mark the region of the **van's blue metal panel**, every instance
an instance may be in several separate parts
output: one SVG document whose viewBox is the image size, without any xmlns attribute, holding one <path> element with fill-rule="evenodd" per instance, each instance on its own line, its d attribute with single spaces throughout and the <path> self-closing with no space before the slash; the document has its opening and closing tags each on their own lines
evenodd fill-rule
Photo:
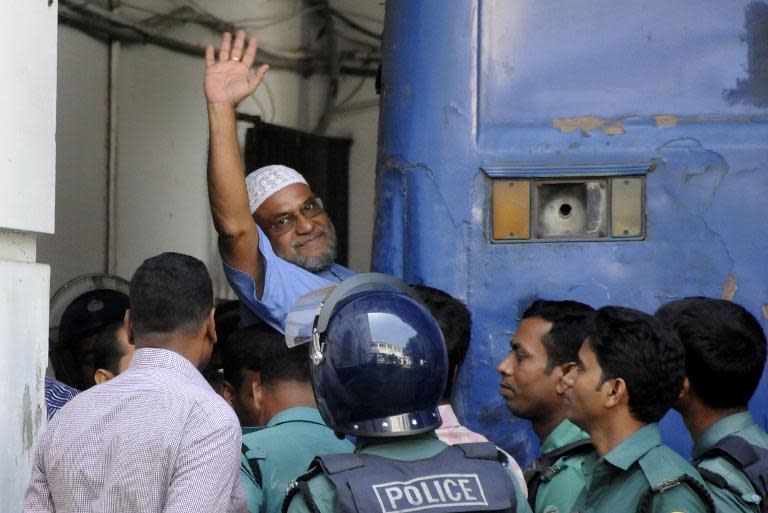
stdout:
<svg viewBox="0 0 768 513">
<path fill-rule="evenodd" d="M 767 325 L 762 306 L 768 303 L 768 221 L 768 60 L 755 58 L 768 46 L 768 6 L 761 2 L 709 0 L 616 2 L 605 0 L 566 2 L 547 0 L 486 1 L 388 0 L 385 30 L 374 269 L 441 288 L 466 301 L 473 313 L 473 342 L 454 397 L 459 413 L 470 427 L 484 433 L 525 462 L 537 452 L 528 423 L 512 420 L 498 394 L 497 363 L 504 355 L 522 309 L 533 297 L 578 299 L 596 306 L 620 304 L 652 312 L 666 300 L 692 295 L 720 296 L 730 275 L 738 286 L 735 298 Z M 645 241 L 607 242 L 490 244 L 488 229 L 489 181 L 483 167 L 519 170 L 527 166 L 639 163 L 650 165 L 646 188 L 647 235 Z M 670 416 L 663 423 L 664 436 L 681 453 L 690 451 L 690 442 L 679 420 Z M 751 405 L 758 423 L 768 427 L 768 388 L 765 377 Z"/>
</svg>

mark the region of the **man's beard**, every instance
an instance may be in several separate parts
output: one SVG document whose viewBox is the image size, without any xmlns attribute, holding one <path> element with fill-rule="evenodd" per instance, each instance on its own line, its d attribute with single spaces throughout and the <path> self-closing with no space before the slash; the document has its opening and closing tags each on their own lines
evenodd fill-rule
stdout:
<svg viewBox="0 0 768 513">
<path fill-rule="evenodd" d="M 329 220 L 329 225 L 328 229 L 321 227 L 317 228 L 319 232 L 325 235 L 326 243 L 326 250 L 321 254 L 314 257 L 310 257 L 297 253 L 295 253 L 289 256 L 278 253 L 278 256 L 308 271 L 315 273 L 329 269 L 336 257 L 337 238 L 333 224 Z M 294 249 L 298 248 L 302 245 L 301 241 L 295 241 L 291 244 Z"/>
</svg>

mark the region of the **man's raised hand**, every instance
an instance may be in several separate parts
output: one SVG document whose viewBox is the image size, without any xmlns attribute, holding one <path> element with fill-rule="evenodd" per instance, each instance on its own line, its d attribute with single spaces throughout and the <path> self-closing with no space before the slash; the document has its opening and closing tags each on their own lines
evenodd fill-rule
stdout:
<svg viewBox="0 0 768 513">
<path fill-rule="evenodd" d="M 244 50 L 245 38 L 245 32 L 241 30 L 237 34 L 233 43 L 231 33 L 224 33 L 222 37 L 218 60 L 216 60 L 213 44 L 206 47 L 206 70 L 204 82 L 204 90 L 208 104 L 226 103 L 235 106 L 248 96 L 253 93 L 261 82 L 268 68 L 266 64 L 259 67 L 252 76 L 248 75 L 255 58 L 258 44 L 255 37 L 248 40 L 248 46 Z"/>
</svg>

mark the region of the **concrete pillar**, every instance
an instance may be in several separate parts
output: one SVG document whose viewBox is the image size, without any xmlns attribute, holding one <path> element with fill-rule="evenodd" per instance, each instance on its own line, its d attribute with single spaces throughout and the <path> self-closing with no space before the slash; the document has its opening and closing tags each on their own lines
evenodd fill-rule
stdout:
<svg viewBox="0 0 768 513">
<path fill-rule="evenodd" d="M 48 266 L 36 263 L 36 236 L 41 233 L 52 233 L 54 229 L 55 138 L 57 39 L 57 4 L 55 0 L 38 0 L 31 2 L 3 1 L 0 22 L 0 43 L 5 50 L 4 70 L 0 83 L 0 172 L 0 420 L 0 511 L 20 511 L 24 492 L 29 478 L 34 444 L 45 423 L 45 409 L 43 379 L 47 362 L 48 303 L 50 271 Z"/>
</svg>

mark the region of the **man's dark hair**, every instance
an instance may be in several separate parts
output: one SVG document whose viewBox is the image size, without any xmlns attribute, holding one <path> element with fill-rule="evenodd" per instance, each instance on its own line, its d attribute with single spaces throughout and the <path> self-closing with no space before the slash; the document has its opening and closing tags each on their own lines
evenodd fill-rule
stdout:
<svg viewBox="0 0 768 513">
<path fill-rule="evenodd" d="M 586 330 L 586 323 L 588 316 L 595 310 L 591 306 L 575 301 L 567 300 L 557 301 L 540 299 L 535 301 L 523 312 L 522 319 L 537 317 L 552 323 L 550 331 L 541 338 L 542 343 L 547 351 L 548 361 L 546 372 L 550 374 L 557 365 L 578 361 L 578 351 L 587 335 Z"/>
<path fill-rule="evenodd" d="M 766 336 L 757 320 L 743 306 L 725 300 L 702 297 L 691 297 L 667 303 L 656 312 L 656 316 L 676 332 L 685 347 L 686 355 L 686 375 L 694 392 L 707 405 L 714 408 L 727 408 L 746 407 L 757 387 L 762 375 L 766 360 Z"/>
<path fill-rule="evenodd" d="M 107 325 L 98 332 L 93 346 L 91 352 L 94 370 L 103 369 L 110 371 L 114 376 L 118 374 L 117 369 L 119 360 L 125 355 L 124 351 L 117 336 L 118 330 L 123 326 L 123 322 L 117 322 Z"/>
<path fill-rule="evenodd" d="M 460 301 L 444 291 L 424 285 L 411 285 L 412 290 L 428 309 L 437 322 L 443 335 L 448 355 L 448 378 L 443 397 L 446 398 L 450 397 L 453 383 L 454 374 L 456 370 L 464 361 L 469 345 L 471 337 L 471 315 L 467 307 Z"/>
<path fill-rule="evenodd" d="M 683 346 L 676 334 L 653 316 L 629 308 L 609 306 L 598 309 L 591 315 L 587 325 L 588 341 L 602 369 L 601 383 L 609 379 L 620 378 L 624 380 L 629 394 L 629 409 L 633 417 L 642 422 L 649 423 L 658 421 L 669 409 L 677 398 L 682 387 L 685 370 L 685 355 Z"/>
<path fill-rule="evenodd" d="M 286 347 L 284 336 L 273 328 L 265 324 L 260 324 L 238 329 L 227 339 L 222 355 L 222 360 L 225 379 L 238 391 L 242 383 L 244 370 L 249 370 L 260 373 L 262 386 L 269 387 L 283 381 L 295 381 L 305 383 L 309 382 L 310 376 L 307 344 L 291 348 Z"/>
<path fill-rule="evenodd" d="M 132 277 L 130 284 L 130 305 L 132 330 L 136 338 L 153 333 L 165 333 L 188 332 L 197 330 L 207 317 L 213 305 L 213 292 L 211 279 L 205 266 L 201 261 L 190 256 L 177 253 L 162 253 L 143 262 Z"/>
</svg>

